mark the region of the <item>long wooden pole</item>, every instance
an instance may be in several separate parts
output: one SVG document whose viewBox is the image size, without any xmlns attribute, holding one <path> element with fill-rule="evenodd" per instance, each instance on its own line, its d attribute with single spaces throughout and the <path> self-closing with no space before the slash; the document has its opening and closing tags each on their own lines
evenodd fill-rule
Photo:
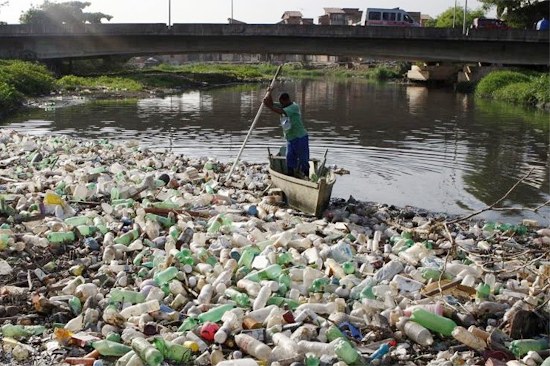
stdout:
<svg viewBox="0 0 550 366">
<path fill-rule="evenodd" d="M 235 168 L 239 161 L 245 146 L 263 110 L 264 106 L 263 99 L 256 115 L 245 138 L 236 158 L 226 178 L 227 181 L 231 176 Z M 283 65 L 280 65 L 277 70 L 275 74 L 269 87 L 266 92 L 265 97 L 267 97 L 274 87 Z"/>
</svg>

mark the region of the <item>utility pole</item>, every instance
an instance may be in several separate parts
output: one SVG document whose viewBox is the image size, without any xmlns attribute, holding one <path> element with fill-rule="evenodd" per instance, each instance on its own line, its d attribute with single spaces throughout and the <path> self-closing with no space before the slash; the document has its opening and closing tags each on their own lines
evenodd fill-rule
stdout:
<svg viewBox="0 0 550 366">
<path fill-rule="evenodd" d="M 464 10 L 463 17 L 463 33 L 465 36 L 466 32 L 466 23 L 467 7 L 467 0 L 465 0 Z"/>
<path fill-rule="evenodd" d="M 233 10 L 233 0 L 231 0 L 231 15 L 230 22 L 232 25 L 234 17 Z"/>
<path fill-rule="evenodd" d="M 168 26 L 171 27 L 171 0 L 168 0 Z"/>
</svg>

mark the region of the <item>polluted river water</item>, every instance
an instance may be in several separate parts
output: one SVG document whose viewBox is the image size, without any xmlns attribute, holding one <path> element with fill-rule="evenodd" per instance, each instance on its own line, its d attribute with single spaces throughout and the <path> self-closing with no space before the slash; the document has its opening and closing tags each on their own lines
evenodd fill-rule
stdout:
<svg viewBox="0 0 550 366">
<path fill-rule="evenodd" d="M 333 190 L 333 197 L 348 198 L 391 204 L 401 207 L 409 205 L 432 211 L 466 215 L 489 206 L 506 195 L 501 207 L 534 208 L 550 200 L 550 134 L 547 113 L 493 102 L 483 101 L 445 89 L 429 89 L 418 86 L 368 83 L 356 81 L 303 80 L 279 84 L 274 92 L 287 91 L 301 105 L 306 126 L 309 130 L 312 155 L 320 158 L 328 148 L 327 163 L 349 171 L 349 175 L 340 176 Z M 258 108 L 265 89 L 263 85 L 240 85 L 228 87 L 186 92 L 168 97 L 123 101 L 107 100 L 64 108 L 55 108 L 55 104 L 62 105 L 65 100 L 55 100 L 43 110 L 31 110 L 3 121 L 1 126 L 36 135 L 64 135 L 87 139 L 134 140 L 157 151 L 171 151 L 194 157 L 211 157 L 222 162 L 228 162 L 235 158 Z M 267 146 L 276 151 L 283 141 L 276 116 L 265 110 L 243 153 L 243 160 L 258 163 L 267 163 Z M 520 222 L 522 218 L 532 218 L 546 224 L 550 223 L 550 208 L 544 207 L 536 214 L 529 210 L 511 211 L 490 210 L 479 216 L 493 221 Z M 529 176 L 508 195 L 508 190 L 530 172 Z"/>
</svg>

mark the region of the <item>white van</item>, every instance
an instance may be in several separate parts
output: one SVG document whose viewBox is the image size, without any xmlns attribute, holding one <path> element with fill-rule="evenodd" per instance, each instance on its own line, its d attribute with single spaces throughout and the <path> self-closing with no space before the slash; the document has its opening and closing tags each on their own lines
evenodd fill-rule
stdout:
<svg viewBox="0 0 550 366">
<path fill-rule="evenodd" d="M 377 8 L 367 8 L 365 22 L 365 26 L 388 26 L 411 27 L 420 27 L 421 25 L 412 18 L 407 12 L 402 9 L 398 8 L 389 9 Z"/>
</svg>

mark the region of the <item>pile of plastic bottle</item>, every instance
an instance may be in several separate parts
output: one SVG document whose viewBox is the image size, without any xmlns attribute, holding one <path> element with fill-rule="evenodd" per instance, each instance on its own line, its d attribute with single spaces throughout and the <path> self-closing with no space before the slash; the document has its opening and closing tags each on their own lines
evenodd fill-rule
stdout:
<svg viewBox="0 0 550 366">
<path fill-rule="evenodd" d="M 334 200 L 323 218 L 310 217 L 284 207 L 277 189 L 268 194 L 269 177 L 264 166 L 241 164 L 237 172 L 222 184 L 219 179 L 228 169 L 218 162 L 140 149 L 137 144 L 115 145 L 107 141 L 79 141 L 61 137 L 33 137 L 0 130 L 0 273 L 2 277 L 0 310 L 3 353 L 0 362 L 23 364 L 46 359 L 48 364 L 99 365 L 317 365 L 550 365 L 548 337 L 550 262 L 550 230 L 529 219 L 515 225 L 477 221 L 446 223 L 444 216 L 352 200 Z"/>
</svg>

